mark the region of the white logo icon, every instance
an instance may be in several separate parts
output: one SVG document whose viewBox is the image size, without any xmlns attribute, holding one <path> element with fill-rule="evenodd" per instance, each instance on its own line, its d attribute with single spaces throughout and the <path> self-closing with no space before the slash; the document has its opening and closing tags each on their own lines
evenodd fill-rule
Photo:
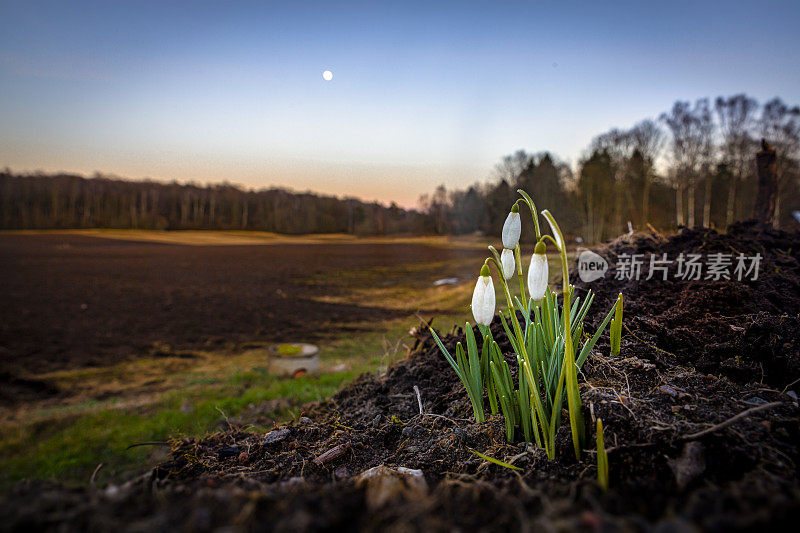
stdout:
<svg viewBox="0 0 800 533">
<path fill-rule="evenodd" d="M 578 262 L 578 271 L 580 279 L 586 283 L 594 281 L 603 277 L 608 269 L 608 262 L 601 256 L 589 250 L 585 250 L 579 255 Z"/>
</svg>

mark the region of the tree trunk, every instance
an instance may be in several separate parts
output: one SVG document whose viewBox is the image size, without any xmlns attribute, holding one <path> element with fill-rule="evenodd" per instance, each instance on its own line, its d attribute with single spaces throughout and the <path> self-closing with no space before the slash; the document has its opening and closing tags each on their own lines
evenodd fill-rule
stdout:
<svg viewBox="0 0 800 533">
<path fill-rule="evenodd" d="M 683 209 L 683 187 L 679 185 L 676 189 L 676 223 L 679 227 L 684 225 Z"/>
<path fill-rule="evenodd" d="M 752 217 L 767 225 L 772 225 L 774 219 L 776 207 L 777 187 L 777 177 L 776 154 L 775 150 L 762 139 L 762 149 L 756 154 L 756 158 L 758 177 L 758 188 L 756 200 Z"/>
<path fill-rule="evenodd" d="M 130 217 L 131 225 L 133 229 L 138 229 L 137 205 L 135 192 L 130 199 L 130 207 L 129 205 L 130 213 Z"/>
<path fill-rule="evenodd" d="M 622 197 L 620 188 L 620 181 L 615 177 L 614 186 L 615 199 L 614 206 L 614 216 L 613 220 L 614 224 L 613 233 L 613 237 L 619 236 L 622 231 Z"/>
<path fill-rule="evenodd" d="M 649 207 L 650 185 L 650 181 L 649 176 L 645 176 L 645 180 L 643 188 L 642 209 L 642 226 L 646 225 L 649 221 Z"/>
<path fill-rule="evenodd" d="M 187 222 L 189 217 L 189 204 L 190 200 L 188 195 L 184 195 L 181 202 L 180 209 L 181 213 L 180 218 L 181 229 L 186 229 Z"/>
<path fill-rule="evenodd" d="M 645 226 L 643 222 L 637 220 L 637 214 L 635 213 L 636 205 L 634 201 L 633 194 L 633 188 L 630 183 L 622 185 L 625 191 L 627 205 L 628 217 L 628 221 L 635 220 L 633 221 L 641 222 L 641 226 Z"/>
<path fill-rule="evenodd" d="M 84 197 L 83 208 L 83 225 L 87 226 L 90 220 L 91 216 L 91 212 L 92 198 L 91 191 L 87 191 Z"/>
<path fill-rule="evenodd" d="M 711 210 L 711 195 L 712 177 L 707 174 L 705 184 L 704 198 L 703 217 L 703 226 L 707 228 L 711 228 L 711 222 L 710 218 Z"/>
<path fill-rule="evenodd" d="M 693 181 L 688 188 L 688 194 L 687 209 L 688 213 L 687 218 L 687 226 L 691 228 L 695 227 L 695 199 L 696 183 Z"/>
<path fill-rule="evenodd" d="M 735 211 L 735 207 L 736 191 L 738 179 L 738 175 L 732 175 L 730 181 L 727 201 L 726 218 L 726 227 L 733 223 L 734 219 Z"/>
</svg>

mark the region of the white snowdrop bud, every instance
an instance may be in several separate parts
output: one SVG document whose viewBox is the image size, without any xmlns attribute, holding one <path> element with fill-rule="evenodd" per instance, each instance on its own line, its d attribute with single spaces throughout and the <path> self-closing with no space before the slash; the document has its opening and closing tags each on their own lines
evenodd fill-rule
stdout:
<svg viewBox="0 0 800 533">
<path fill-rule="evenodd" d="M 514 253 L 511 249 L 505 249 L 501 252 L 501 261 L 503 269 L 503 275 L 506 280 L 510 279 L 514 274 L 516 269 L 516 265 Z"/>
<path fill-rule="evenodd" d="M 527 279 L 528 288 L 530 296 L 533 300 L 538 301 L 543 298 L 547 287 L 549 276 L 549 269 L 546 254 L 546 247 L 543 241 L 539 241 L 532 256 Z"/>
<path fill-rule="evenodd" d="M 474 318 L 477 324 L 489 326 L 494 316 L 496 299 L 495 294 L 495 290 L 488 265 L 484 264 L 481 270 L 472 298 L 472 310 Z"/>
<path fill-rule="evenodd" d="M 502 230 L 502 237 L 503 247 L 507 249 L 513 250 L 519 241 L 521 233 L 521 218 L 519 212 L 518 204 L 515 203 L 512 208 L 505 221 Z"/>
</svg>

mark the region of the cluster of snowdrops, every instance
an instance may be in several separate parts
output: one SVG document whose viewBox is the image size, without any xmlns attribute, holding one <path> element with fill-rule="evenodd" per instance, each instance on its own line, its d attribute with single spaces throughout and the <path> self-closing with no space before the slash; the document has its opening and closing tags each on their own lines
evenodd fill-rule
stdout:
<svg viewBox="0 0 800 533">
<path fill-rule="evenodd" d="M 550 459 L 555 458 L 555 435 L 561 424 L 563 403 L 566 398 L 575 456 L 579 459 L 586 439 L 577 375 L 605 328 L 610 324 L 611 355 L 617 355 L 620 350 L 622 319 L 622 294 L 592 336 L 584 335 L 583 323 L 594 296 L 589 290 L 581 302 L 569 280 L 567 256 L 564 237 L 555 219 L 547 209 L 540 213 L 549 225 L 552 235 L 542 234 L 537 209 L 529 195 L 519 189 L 521 197 L 513 206 L 502 228 L 503 249 L 501 253 L 489 245 L 492 254 L 483 264 L 472 298 L 472 310 L 481 340 L 480 347 L 472 326 L 466 323 L 466 348 L 458 342 L 453 356 L 431 328 L 431 333 L 442 352 L 463 383 L 471 403 L 476 422 L 485 422 L 484 397 L 485 392 L 492 415 L 501 411 L 505 421 L 507 441 L 512 442 L 518 429 L 525 440 L 543 448 Z M 489 327 L 495 316 L 496 295 L 490 267 L 491 263 L 496 267 L 507 305 L 497 313 L 516 357 L 517 371 L 515 380 L 504 356 Z M 536 236 L 536 243 L 525 280 L 519 242 L 522 226 L 520 202 L 529 207 Z M 549 275 L 547 242 L 559 252 L 563 283 L 561 303 L 548 285 Z M 598 480 L 606 488 L 608 481 L 608 465 L 603 442 L 602 420 L 597 419 Z M 512 295 L 512 280 L 516 274 L 519 281 L 519 295 Z"/>
</svg>

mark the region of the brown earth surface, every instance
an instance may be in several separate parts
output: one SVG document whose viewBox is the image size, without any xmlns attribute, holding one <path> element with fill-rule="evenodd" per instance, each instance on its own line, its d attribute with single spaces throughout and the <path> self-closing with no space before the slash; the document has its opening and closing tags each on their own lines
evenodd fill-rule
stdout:
<svg viewBox="0 0 800 533">
<path fill-rule="evenodd" d="M 682 251 L 730 249 L 748 253 L 758 250 L 764 258 L 762 274 L 756 281 L 635 281 L 607 279 L 589 284 L 598 294 L 588 321 L 600 320 L 621 288 L 626 297 L 626 323 L 620 356 L 610 357 L 605 334 L 579 376 L 586 420 L 603 419 L 610 464 L 610 489 L 603 493 L 596 481 L 596 459 L 591 444 L 576 462 L 567 426 L 558 433 L 555 462 L 526 442 L 506 443 L 501 416 L 491 416 L 485 424 L 470 423 L 471 411 L 464 389 L 427 334 L 419 334 L 413 354 L 381 375 L 364 375 L 327 402 L 308 406 L 304 418 L 260 435 L 238 426 L 201 439 L 174 440 L 170 459 L 139 479 L 106 487 L 70 488 L 43 482 L 22 483 L 0 501 L 0 530 L 46 530 L 211 531 L 225 526 L 233 530 L 317 531 L 321 530 L 464 531 L 668 531 L 793 530 L 800 516 L 800 412 L 796 392 L 800 266 L 800 236 L 741 224 L 726 235 L 704 230 L 687 230 L 669 239 L 650 234 L 629 237 L 597 250 L 613 263 L 620 253 L 678 253 Z M 382 476 L 378 482 L 361 479 L 363 471 L 380 465 L 420 469 L 425 483 Z M 518 466 L 517 472 L 482 460 L 473 450 Z M 443 339 L 451 348 L 464 334 L 456 330 Z M 496 320 L 492 327 L 496 340 L 506 337 Z M 424 409 L 420 415 L 415 385 Z M 510 362 L 509 344 L 501 343 Z"/>
<path fill-rule="evenodd" d="M 195 246 L 129 241 L 59 233 L 27 234 L 1 233 L 0 244 L 0 401 L 19 401 L 57 394 L 52 387 L 29 376 L 50 371 L 110 364 L 143 355 L 172 354 L 194 349 L 235 349 L 252 342 L 316 341 L 356 329 L 359 323 L 409 315 L 409 309 L 384 308 L 379 301 L 330 301 L 355 287 L 385 287 L 412 283 L 431 286 L 433 270 L 415 270 L 415 266 L 448 262 L 456 268 L 451 275 L 473 276 L 474 264 L 484 251 L 467 248 L 431 246 L 404 242 L 315 244 L 284 243 L 263 245 Z"/>
<path fill-rule="evenodd" d="M 583 283 L 574 273 L 571 279 L 581 292 L 591 288 L 595 295 L 595 304 L 607 309 L 621 292 L 625 299 L 626 325 L 641 341 L 657 346 L 655 363 L 689 363 L 699 371 L 721 374 L 741 383 L 757 381 L 780 388 L 800 378 L 800 240 L 798 234 L 759 228 L 751 222 L 733 224 L 725 234 L 704 230 L 685 230 L 668 240 L 652 234 L 620 239 L 596 251 L 612 265 L 602 282 Z M 707 265 L 711 254 L 731 255 L 730 279 L 706 279 L 708 272 L 703 270 L 700 280 L 685 280 L 678 277 L 677 259 L 681 253 L 700 255 L 702 263 Z M 615 279 L 621 254 L 641 254 L 645 262 L 640 279 Z M 746 258 L 761 256 L 758 272 L 743 275 L 740 281 L 734 271 L 739 253 Z M 650 254 L 673 261 L 668 267 L 667 280 L 659 270 L 648 280 Z"/>
</svg>

